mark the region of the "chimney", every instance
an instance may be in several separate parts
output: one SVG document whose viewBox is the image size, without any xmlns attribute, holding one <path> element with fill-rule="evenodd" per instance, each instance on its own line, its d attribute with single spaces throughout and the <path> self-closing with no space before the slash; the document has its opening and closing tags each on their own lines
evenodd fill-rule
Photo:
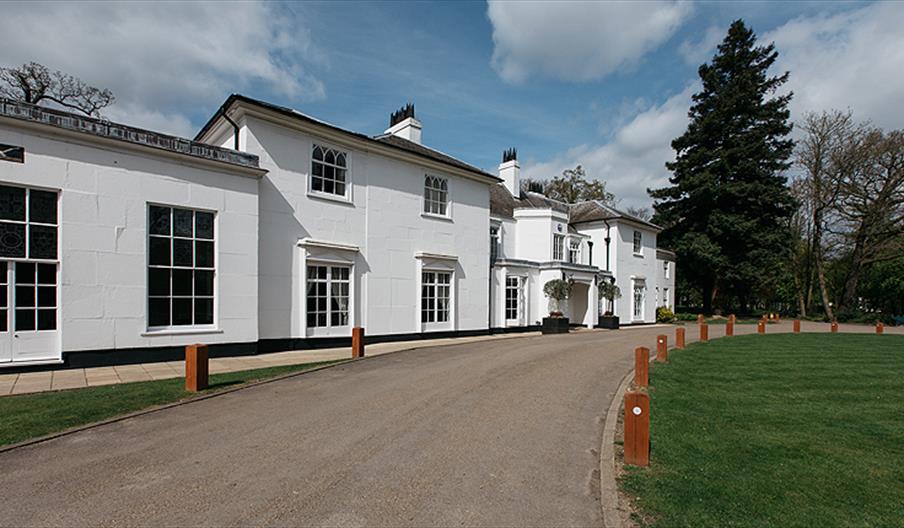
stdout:
<svg viewBox="0 0 904 528">
<path fill-rule="evenodd" d="M 415 118 L 415 111 L 413 103 L 409 103 L 397 111 L 392 113 L 390 119 L 390 126 L 384 133 L 394 135 L 408 140 L 421 145 L 422 123 Z"/>
<path fill-rule="evenodd" d="M 517 152 L 514 147 L 503 152 L 502 162 L 499 167 L 499 177 L 504 180 L 504 184 L 511 194 L 517 198 L 520 196 L 520 166 L 517 160 Z"/>
</svg>

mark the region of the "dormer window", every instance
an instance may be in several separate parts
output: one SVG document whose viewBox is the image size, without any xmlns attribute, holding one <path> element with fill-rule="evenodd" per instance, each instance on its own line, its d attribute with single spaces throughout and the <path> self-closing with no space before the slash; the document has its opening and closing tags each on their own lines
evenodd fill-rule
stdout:
<svg viewBox="0 0 904 528">
<path fill-rule="evenodd" d="M 564 252 L 564 248 L 565 236 L 558 234 L 553 234 L 553 261 L 563 261 L 565 256 Z"/>
<path fill-rule="evenodd" d="M 639 231 L 634 231 L 633 236 L 633 253 L 636 255 L 642 255 L 642 233 Z"/>
<path fill-rule="evenodd" d="M 580 253 L 581 241 L 578 239 L 571 239 L 569 242 L 569 248 L 568 261 L 569 263 L 578 264 L 580 263 Z"/>
<path fill-rule="evenodd" d="M 448 216 L 448 184 L 446 179 L 428 175 L 426 175 L 424 189 L 424 213 L 442 216 Z"/>
<path fill-rule="evenodd" d="M 347 174 L 347 154 L 338 150 L 315 144 L 313 147 L 310 188 L 313 192 L 346 197 L 348 189 Z"/>
</svg>

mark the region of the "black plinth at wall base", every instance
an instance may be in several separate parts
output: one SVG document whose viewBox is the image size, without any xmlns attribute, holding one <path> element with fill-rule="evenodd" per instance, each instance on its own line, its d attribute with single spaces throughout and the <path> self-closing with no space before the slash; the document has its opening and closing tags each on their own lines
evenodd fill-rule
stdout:
<svg viewBox="0 0 904 528">
<path fill-rule="evenodd" d="M 606 316 L 604 315 L 599 317 L 599 321 L 596 328 L 611 329 L 619 329 L 619 316 Z"/>
<path fill-rule="evenodd" d="M 554 334 L 569 333 L 569 319 L 564 317 L 545 317 L 542 321 L 542 334 Z"/>
</svg>

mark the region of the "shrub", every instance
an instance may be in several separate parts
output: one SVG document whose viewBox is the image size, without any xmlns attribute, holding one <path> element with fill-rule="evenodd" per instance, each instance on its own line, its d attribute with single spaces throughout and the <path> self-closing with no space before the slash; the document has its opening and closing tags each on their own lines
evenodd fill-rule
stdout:
<svg viewBox="0 0 904 528">
<path fill-rule="evenodd" d="M 665 306 L 661 306 L 656 308 L 656 321 L 662 323 L 670 323 L 676 320 L 676 317 L 672 310 Z"/>
<path fill-rule="evenodd" d="M 678 321 L 697 321 L 697 314 L 686 312 L 678 312 L 675 316 Z"/>
<path fill-rule="evenodd" d="M 550 311 L 550 316 L 557 317 L 561 317 L 560 305 L 561 301 L 568 299 L 571 289 L 571 285 L 569 282 L 562 279 L 553 279 L 545 284 L 543 288 L 544 294 L 549 298 L 554 301 L 555 305 L 554 309 Z"/>
</svg>

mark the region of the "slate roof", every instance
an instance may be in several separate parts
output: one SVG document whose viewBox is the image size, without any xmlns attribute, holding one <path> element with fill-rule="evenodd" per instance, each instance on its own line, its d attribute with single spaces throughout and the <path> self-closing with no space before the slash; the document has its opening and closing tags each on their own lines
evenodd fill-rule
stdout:
<svg viewBox="0 0 904 528">
<path fill-rule="evenodd" d="M 312 117 L 290 108 L 277 105 L 238 94 L 231 94 L 220 108 L 199 131 L 195 138 L 197 140 L 213 127 L 219 117 L 236 101 L 268 109 L 290 118 L 324 127 L 367 142 L 373 142 L 403 151 L 453 167 L 471 172 L 482 177 L 491 179 L 496 182 L 501 181 L 499 177 L 451 156 L 436 150 L 396 136 L 384 135 L 372 137 L 362 133 L 351 131 Z"/>
</svg>

